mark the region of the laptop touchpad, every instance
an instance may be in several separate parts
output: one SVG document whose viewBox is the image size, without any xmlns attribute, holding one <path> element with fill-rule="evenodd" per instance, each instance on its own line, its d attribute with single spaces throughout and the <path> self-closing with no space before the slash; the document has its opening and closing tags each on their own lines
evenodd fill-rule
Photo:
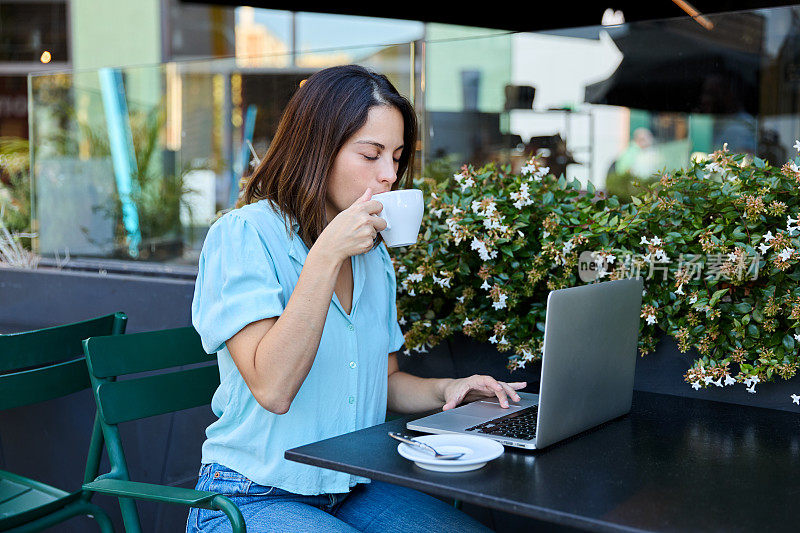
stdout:
<svg viewBox="0 0 800 533">
<path fill-rule="evenodd" d="M 476 401 L 455 409 L 460 414 L 490 418 L 503 416 L 525 407 L 517 405 L 513 403 L 509 403 L 509 408 L 502 408 L 498 403 L 494 403 L 481 401 Z"/>
</svg>

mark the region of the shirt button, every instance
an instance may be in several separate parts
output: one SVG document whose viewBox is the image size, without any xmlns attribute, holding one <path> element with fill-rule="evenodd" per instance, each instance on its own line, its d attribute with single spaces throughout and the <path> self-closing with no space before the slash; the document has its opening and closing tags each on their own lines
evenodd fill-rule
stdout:
<svg viewBox="0 0 800 533">
<path fill-rule="evenodd" d="M 354 328 L 353 324 L 348 324 L 348 330 L 353 331 L 354 329 Z"/>
<path fill-rule="evenodd" d="M 353 404 L 354 402 L 354 397 L 352 396 L 350 396 L 348 400 L 349 404 Z"/>
<path fill-rule="evenodd" d="M 356 366 L 357 366 L 355 361 L 352 361 L 349 364 L 351 369 L 352 368 L 356 368 Z"/>
</svg>

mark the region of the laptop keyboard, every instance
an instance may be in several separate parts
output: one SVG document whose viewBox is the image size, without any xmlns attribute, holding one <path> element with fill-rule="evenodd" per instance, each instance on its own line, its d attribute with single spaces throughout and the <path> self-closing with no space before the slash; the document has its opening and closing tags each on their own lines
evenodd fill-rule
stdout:
<svg viewBox="0 0 800 533">
<path fill-rule="evenodd" d="M 475 426 L 466 429 L 466 431 L 474 431 L 480 433 L 530 440 L 534 439 L 536 427 L 538 411 L 538 404 L 501 417 L 496 418 Z"/>
</svg>

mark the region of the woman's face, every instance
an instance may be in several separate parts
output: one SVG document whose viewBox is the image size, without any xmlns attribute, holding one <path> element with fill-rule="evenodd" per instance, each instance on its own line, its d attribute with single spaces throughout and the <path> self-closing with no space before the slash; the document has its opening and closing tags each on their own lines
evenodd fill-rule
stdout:
<svg viewBox="0 0 800 533">
<path fill-rule="evenodd" d="M 347 140 L 336 156 L 328 181 L 326 201 L 326 210 L 329 221 L 339 213 L 347 208 L 369 188 L 376 194 L 389 191 L 397 178 L 398 161 L 403 151 L 404 120 L 399 110 L 392 106 L 383 105 L 370 108 L 367 120 L 363 127 Z"/>
</svg>

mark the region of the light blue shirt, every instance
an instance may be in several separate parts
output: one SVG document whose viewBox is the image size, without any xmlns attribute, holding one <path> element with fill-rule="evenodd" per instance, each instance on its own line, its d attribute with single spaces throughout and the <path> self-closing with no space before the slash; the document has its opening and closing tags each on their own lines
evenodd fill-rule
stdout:
<svg viewBox="0 0 800 533">
<path fill-rule="evenodd" d="M 397 321 L 395 273 L 385 244 L 352 258 L 354 289 L 350 316 L 346 314 L 335 294 L 329 307 L 315 361 L 286 414 L 279 415 L 269 412 L 257 403 L 234 363 L 225 342 L 245 326 L 259 320 L 280 315 L 290 298 L 308 253 L 308 248 L 297 233 L 298 225 L 291 225 L 291 238 L 287 233 L 284 219 L 268 199 L 228 212 L 213 224 L 206 237 L 199 260 L 199 268 L 192 305 L 192 320 L 207 353 L 217 352 L 221 382 L 210 405 L 218 419 L 207 428 L 202 453 L 202 463 L 216 462 L 234 470 L 259 484 L 306 495 L 346 492 L 357 483 L 368 482 L 366 478 L 289 461 L 284 458 L 285 450 L 384 422 L 387 405 L 388 354 L 400 349 L 404 340 Z"/>
</svg>

